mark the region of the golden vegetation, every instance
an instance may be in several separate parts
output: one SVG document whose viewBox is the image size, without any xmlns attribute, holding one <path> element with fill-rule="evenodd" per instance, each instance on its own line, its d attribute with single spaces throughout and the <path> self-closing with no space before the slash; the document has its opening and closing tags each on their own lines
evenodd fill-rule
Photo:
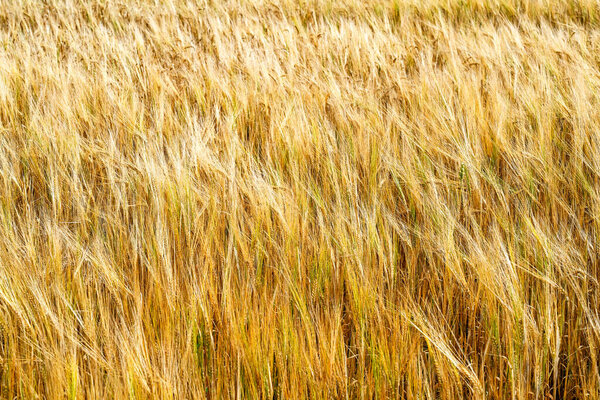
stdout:
<svg viewBox="0 0 600 400">
<path fill-rule="evenodd" d="M 598 246 L 600 215 L 600 8 L 595 0 L 243 1 L 0 0 L 0 398 L 295 398 L 534 399 L 599 398 L 600 336 Z"/>
</svg>

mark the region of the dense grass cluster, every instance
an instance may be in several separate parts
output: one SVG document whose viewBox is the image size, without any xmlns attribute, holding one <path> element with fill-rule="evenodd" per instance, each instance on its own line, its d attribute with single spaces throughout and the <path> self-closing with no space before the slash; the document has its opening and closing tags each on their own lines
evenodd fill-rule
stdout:
<svg viewBox="0 0 600 400">
<path fill-rule="evenodd" d="M 429 0 L 425 1 L 241 0 L 230 1 L 0 0 L 0 397 L 8 399 L 159 398 L 244 398 L 577 399 L 600 397 L 599 229 L 600 219 L 600 8 L 596 0 Z"/>
</svg>

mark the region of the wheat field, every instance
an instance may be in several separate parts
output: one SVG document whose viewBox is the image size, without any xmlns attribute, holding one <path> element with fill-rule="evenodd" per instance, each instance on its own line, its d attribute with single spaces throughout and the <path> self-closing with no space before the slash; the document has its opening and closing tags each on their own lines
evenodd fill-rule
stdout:
<svg viewBox="0 0 600 400">
<path fill-rule="evenodd" d="M 600 181 L 600 3 L 596 0 L 197 0 L 0 0 L 0 399 L 600 399 L 600 293 L 599 289 Z"/>
</svg>

